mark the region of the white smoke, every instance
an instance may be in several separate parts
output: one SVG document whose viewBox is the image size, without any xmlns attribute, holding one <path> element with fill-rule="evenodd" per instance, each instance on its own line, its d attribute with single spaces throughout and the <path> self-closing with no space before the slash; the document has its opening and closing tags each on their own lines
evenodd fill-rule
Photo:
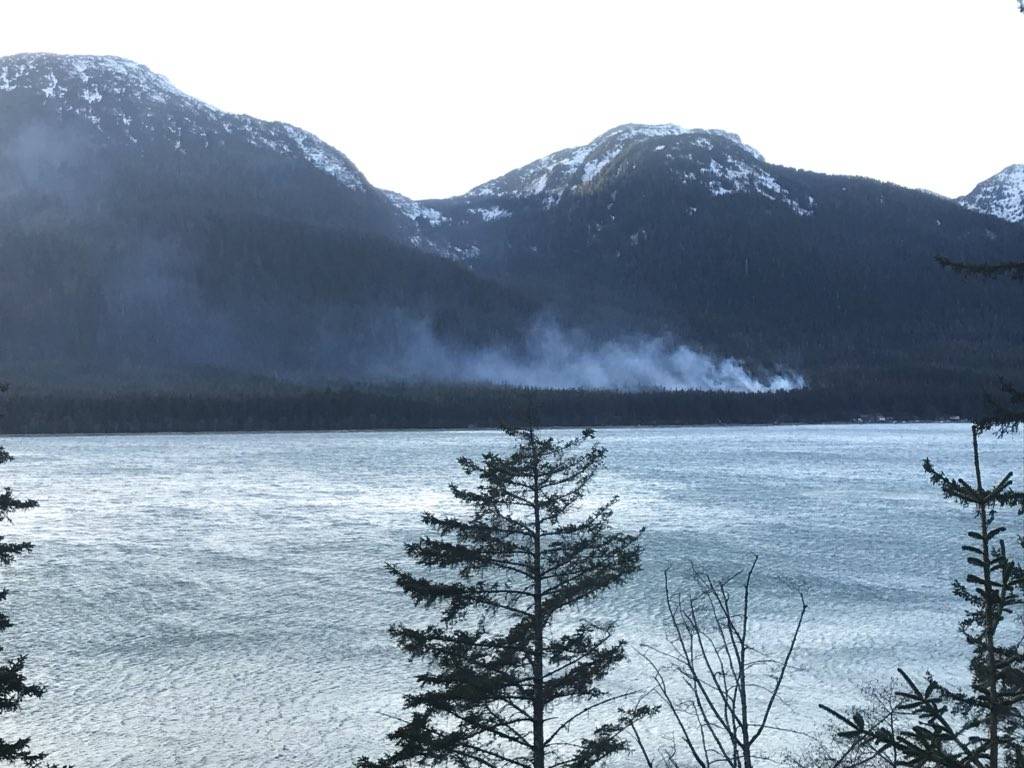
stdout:
<svg viewBox="0 0 1024 768">
<path fill-rule="evenodd" d="M 485 383 L 553 389 L 674 390 L 706 390 L 756 393 L 801 389 L 806 384 L 799 374 L 780 371 L 757 377 L 734 358 L 717 359 L 663 338 L 633 337 L 597 342 L 583 333 L 568 333 L 553 323 L 542 323 L 533 328 L 524 352 L 501 347 L 478 350 L 454 350 L 436 339 L 423 324 L 413 330 L 411 344 L 398 367 L 391 367 L 391 374 L 399 373 L 402 377 L 447 381 Z"/>
</svg>

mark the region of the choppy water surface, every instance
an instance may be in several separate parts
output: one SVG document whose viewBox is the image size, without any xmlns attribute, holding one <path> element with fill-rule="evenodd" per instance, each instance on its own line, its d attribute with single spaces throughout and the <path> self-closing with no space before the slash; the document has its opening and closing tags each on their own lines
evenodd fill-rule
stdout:
<svg viewBox="0 0 1024 768">
<path fill-rule="evenodd" d="M 31 678 L 50 685 L 46 697 L 3 725 L 2 731 L 32 732 L 54 760 L 88 768 L 115 766 L 345 766 L 355 755 L 377 752 L 415 670 L 390 647 L 385 628 L 411 611 L 383 572 L 383 562 L 402 558 L 402 543 L 420 534 L 419 512 L 451 507 L 446 482 L 458 478 L 455 457 L 502 445 L 502 435 L 488 431 L 304 434 L 182 435 L 9 438 L 3 442 L 18 460 L 0 470 L 0 482 L 40 501 L 40 509 L 20 514 L 8 533 L 34 541 L 38 549 L 6 573 L 15 628 L 3 640 L 8 652 L 28 651 Z M 684 575 L 691 559 L 724 575 L 759 554 L 763 591 L 760 627 L 779 631 L 798 611 L 795 588 L 804 590 L 810 607 L 788 695 L 788 723 L 811 729 L 820 718 L 815 704 L 849 702 L 863 684 L 889 679 L 898 663 L 911 670 L 957 674 L 963 653 L 955 635 L 959 609 L 947 588 L 960 569 L 960 542 L 970 514 L 940 499 L 919 468 L 924 455 L 956 474 L 970 472 L 969 428 L 961 425 L 874 425 L 813 427 L 609 429 L 598 433 L 609 450 L 609 466 L 596 484 L 594 498 L 621 495 L 617 521 L 623 528 L 647 527 L 644 573 L 591 608 L 594 614 L 616 617 L 630 642 L 662 642 L 661 578 L 666 565 Z M 1020 439 L 983 443 L 989 476 L 1021 465 Z M 616 681 L 644 685 L 639 663 Z"/>
</svg>

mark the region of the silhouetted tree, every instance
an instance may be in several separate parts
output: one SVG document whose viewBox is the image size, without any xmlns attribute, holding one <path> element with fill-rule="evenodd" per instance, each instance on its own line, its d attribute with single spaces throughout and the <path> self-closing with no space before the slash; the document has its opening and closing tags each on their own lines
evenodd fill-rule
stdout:
<svg viewBox="0 0 1024 768">
<path fill-rule="evenodd" d="M 21 655 L 0 660 L 0 712 L 7 713 L 17 711 L 25 698 L 39 698 L 44 692 L 44 687 L 27 682 L 24 672 L 26 656 Z M 11 739 L 0 738 L 0 762 L 17 763 L 34 766 L 42 762 L 46 754 L 31 752 L 29 736 Z M 3 487 L 0 491 L 0 522 L 10 522 L 12 512 L 37 507 L 36 501 L 16 498 L 11 487 Z M 10 541 L 8 537 L 0 536 L 0 565 L 8 566 L 19 556 L 32 551 L 33 545 L 26 541 L 16 542 Z M 13 626 L 9 616 L 0 610 L 0 633 Z M 0 446 L 0 465 L 10 462 L 14 457 Z M 7 588 L 0 588 L 0 609 L 9 594 Z M 5 387 L 0 387 L 0 392 L 4 391 Z"/>
<path fill-rule="evenodd" d="M 390 633 L 409 657 L 429 662 L 428 670 L 418 676 L 419 690 L 405 697 L 406 722 L 388 735 L 395 749 L 380 760 L 360 759 L 361 768 L 433 765 L 539 768 L 587 768 L 628 747 L 622 733 L 651 708 L 618 706 L 616 715 L 599 723 L 599 710 L 627 698 L 632 692 L 611 694 L 599 687 L 613 667 L 624 658 L 624 642 L 613 640 L 614 624 L 585 621 L 569 626 L 581 603 L 620 583 L 640 568 L 640 537 L 610 530 L 613 499 L 586 514 L 580 507 L 592 479 L 604 462 L 605 449 L 594 443 L 591 429 L 566 442 L 538 436 L 533 429 L 507 431 L 516 444 L 508 456 L 489 452 L 479 461 L 464 457 L 458 461 L 466 473 L 479 481 L 475 488 L 450 487 L 455 497 L 469 508 L 468 514 L 451 516 L 423 515 L 423 522 L 435 533 L 405 547 L 417 569 L 387 566 L 401 588 L 418 605 L 439 609 L 440 622 L 423 627 L 393 625 Z"/>
<path fill-rule="evenodd" d="M 1007 530 L 995 520 L 998 508 L 1019 505 L 1021 494 L 1011 491 L 1011 472 L 990 488 L 983 485 L 978 443 L 979 427 L 973 426 L 972 437 L 975 476 L 972 482 L 948 477 L 925 459 L 924 466 L 932 482 L 940 487 L 945 497 L 975 509 L 976 528 L 968 533 L 969 542 L 961 548 L 967 553 L 968 574 L 965 582 L 954 582 L 953 593 L 968 605 L 959 628 L 970 650 L 971 689 L 951 689 L 929 675 L 922 683 L 900 668 L 899 673 L 905 687 L 897 692 L 899 724 L 872 724 L 860 711 L 844 714 L 823 706 L 849 729 L 842 734 L 850 740 L 872 745 L 879 750 L 895 750 L 901 766 L 945 766 L 949 768 L 993 768 L 1024 765 L 1021 738 L 1024 732 L 1024 647 L 1016 634 L 1008 639 L 999 630 L 1021 602 L 1022 571 L 1008 555 L 1003 534 Z"/>
<path fill-rule="evenodd" d="M 669 650 L 648 649 L 645 657 L 653 668 L 655 691 L 677 727 L 689 759 L 699 768 L 752 768 L 756 756 L 755 747 L 764 734 L 776 728 L 771 719 L 797 641 L 807 606 L 801 594 L 799 612 L 784 652 L 778 658 L 766 653 L 751 634 L 751 585 L 757 561 L 756 557 L 747 570 L 719 580 L 695 568 L 692 575 L 697 590 L 685 596 L 671 587 L 667 571 L 665 577 L 665 599 L 669 616 L 671 643 Z M 673 768 L 680 764 L 673 751 L 663 752 L 667 764 Z M 675 683 L 681 684 L 682 694 L 674 690 Z"/>
<path fill-rule="evenodd" d="M 813 736 L 810 744 L 785 755 L 784 764 L 792 768 L 899 768 L 903 765 L 899 752 L 891 748 L 881 749 L 863 739 L 851 739 L 844 735 L 849 727 L 837 720 L 832 720 L 824 733 L 819 732 Z M 865 722 L 868 731 L 884 726 L 892 730 L 906 719 L 898 711 L 899 701 L 896 697 L 896 681 L 891 681 L 884 686 L 870 685 L 864 688 L 862 692 L 866 703 L 857 713 Z"/>
</svg>

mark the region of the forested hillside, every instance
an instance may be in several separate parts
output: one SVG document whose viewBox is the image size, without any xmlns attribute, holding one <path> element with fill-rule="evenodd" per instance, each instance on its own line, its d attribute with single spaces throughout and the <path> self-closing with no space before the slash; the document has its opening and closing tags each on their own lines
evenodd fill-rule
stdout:
<svg viewBox="0 0 1024 768">
<path fill-rule="evenodd" d="M 0 59 L 0 326 L 0 368 L 18 392 L 102 395 L 125 391 L 188 395 L 226 388 L 233 396 L 282 387 L 293 392 L 387 382 L 576 388 L 777 390 L 803 386 L 833 396 L 831 414 L 933 412 L 936 404 L 906 409 L 914 391 L 945 391 L 942 412 L 967 409 L 980 389 L 1021 371 L 1018 286 L 965 284 L 935 260 L 1005 262 L 1024 250 L 1024 227 L 940 196 L 863 178 L 830 176 L 773 165 L 733 134 L 665 126 L 619 126 L 584 147 L 563 150 L 452 199 L 418 202 L 375 188 L 345 155 L 298 128 L 218 111 L 180 92 L 144 67 L 118 58 L 29 55 Z"/>
</svg>

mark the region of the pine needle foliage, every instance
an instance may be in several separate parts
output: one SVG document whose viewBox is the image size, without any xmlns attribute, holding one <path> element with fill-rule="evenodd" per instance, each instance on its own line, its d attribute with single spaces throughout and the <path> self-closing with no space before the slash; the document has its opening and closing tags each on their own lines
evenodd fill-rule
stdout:
<svg viewBox="0 0 1024 768">
<path fill-rule="evenodd" d="M 467 508 L 467 514 L 421 516 L 432 533 L 405 547 L 415 569 L 388 564 L 397 584 L 417 606 L 438 610 L 438 621 L 426 626 L 393 625 L 389 633 L 412 660 L 427 662 L 427 670 L 418 676 L 419 690 L 404 696 L 404 723 L 388 735 L 394 750 L 379 760 L 360 759 L 359 768 L 450 765 L 462 768 L 589 768 L 628 748 L 623 734 L 636 720 L 651 714 L 651 708 L 622 706 L 632 692 L 608 693 L 601 684 L 625 655 L 625 642 L 614 639 L 614 623 L 580 620 L 580 606 L 640 570 L 640 536 L 611 530 L 613 499 L 588 512 L 581 508 L 590 483 L 605 461 L 605 449 L 596 443 L 592 429 L 564 442 L 540 436 L 532 429 L 506 429 L 515 444 L 509 455 L 487 452 L 480 461 L 463 457 L 458 461 L 466 475 L 476 479 L 475 487 L 450 486 L 454 497 Z"/>
<path fill-rule="evenodd" d="M 19 710 L 25 700 L 41 697 L 46 689 L 42 686 L 28 682 L 25 675 L 26 656 L 20 655 L 10 658 L 0 658 L 0 713 L 10 713 Z M 0 763 L 18 763 L 28 766 L 39 766 L 47 755 L 32 751 L 29 737 L 12 738 L 0 738 Z M 17 498 L 11 487 L 1 487 L 0 492 L 0 523 L 9 523 L 12 519 L 12 513 L 36 507 L 37 501 Z M 23 541 L 10 541 L 8 537 L 0 535 L 0 566 L 10 566 L 18 557 L 32 551 L 33 544 Z M 7 588 L 0 588 L 0 634 L 13 626 L 10 617 L 2 608 L 9 594 Z M 0 466 L 13 460 L 12 455 L 0 446 Z"/>
</svg>

